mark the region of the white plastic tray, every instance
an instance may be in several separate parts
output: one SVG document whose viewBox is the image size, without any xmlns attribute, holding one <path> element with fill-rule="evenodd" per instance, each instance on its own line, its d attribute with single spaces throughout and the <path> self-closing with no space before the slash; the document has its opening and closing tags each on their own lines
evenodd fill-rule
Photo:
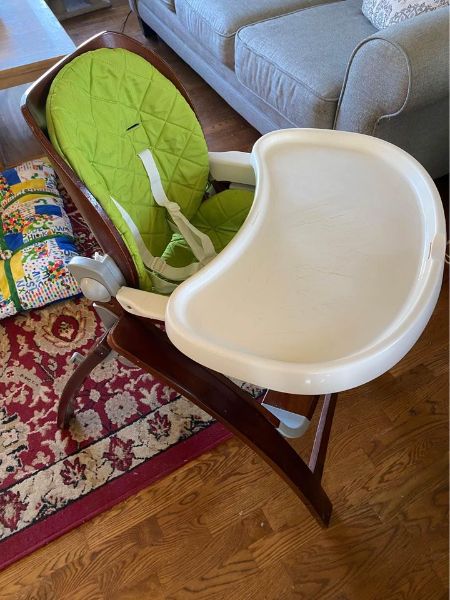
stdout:
<svg viewBox="0 0 450 600">
<path fill-rule="evenodd" d="M 170 297 L 166 312 L 166 328 L 170 339 L 181 351 L 198 362 L 222 373 L 278 391 L 303 394 L 315 394 L 341 391 L 365 383 L 386 371 L 406 354 L 421 334 L 435 306 L 441 284 L 445 243 L 445 222 L 440 198 L 432 180 L 418 162 L 399 148 L 378 139 L 353 133 L 322 130 L 294 129 L 268 133 L 256 143 L 252 153 L 257 182 L 254 204 L 246 222 L 229 246 L 210 264 L 180 286 Z"/>
</svg>

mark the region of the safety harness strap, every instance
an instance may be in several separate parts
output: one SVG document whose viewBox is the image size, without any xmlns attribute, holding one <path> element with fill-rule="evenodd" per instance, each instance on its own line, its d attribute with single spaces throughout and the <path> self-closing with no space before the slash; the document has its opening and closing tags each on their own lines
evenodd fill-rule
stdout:
<svg viewBox="0 0 450 600">
<path fill-rule="evenodd" d="M 191 249 L 194 255 L 201 264 L 203 266 L 216 256 L 215 250 L 211 240 L 208 236 L 196 228 L 183 214 L 178 204 L 169 200 L 166 195 L 156 163 L 150 150 L 146 149 L 139 154 L 149 179 L 152 194 L 157 204 L 165 208 L 168 212 L 173 222 Z"/>
<path fill-rule="evenodd" d="M 136 242 L 137 248 L 144 264 L 150 271 L 154 272 L 164 278 L 177 282 L 183 281 L 191 276 L 198 271 L 201 267 L 200 263 L 196 262 L 183 267 L 173 267 L 160 257 L 154 257 L 147 248 L 137 227 L 128 212 L 122 207 L 118 201 L 111 196 L 111 198 L 130 230 Z M 159 277 L 156 277 L 155 289 L 164 287 L 164 291 L 157 289 L 163 293 L 169 293 L 175 289 L 176 285 L 165 281 Z"/>
<path fill-rule="evenodd" d="M 136 225 L 129 214 L 117 200 L 111 196 L 112 200 L 131 232 L 136 242 L 137 248 L 145 267 L 149 270 L 153 285 L 156 291 L 163 294 L 169 294 L 177 287 L 178 283 L 187 279 L 193 275 L 217 255 L 209 237 L 191 224 L 183 214 L 178 204 L 170 201 L 166 196 L 158 169 L 151 151 L 147 149 L 138 154 L 149 178 L 151 191 L 156 203 L 167 210 L 172 220 L 169 224 L 171 228 L 181 234 L 191 249 L 198 261 L 183 267 L 174 267 L 170 265 L 161 257 L 154 257 L 148 249 Z"/>
</svg>

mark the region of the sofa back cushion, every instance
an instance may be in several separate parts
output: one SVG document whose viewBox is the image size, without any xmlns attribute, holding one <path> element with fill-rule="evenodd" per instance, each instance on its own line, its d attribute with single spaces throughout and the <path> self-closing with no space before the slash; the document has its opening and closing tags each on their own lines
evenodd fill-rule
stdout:
<svg viewBox="0 0 450 600">
<path fill-rule="evenodd" d="M 362 12 L 377 29 L 383 29 L 389 26 L 419 15 L 442 7 L 448 5 L 448 0 L 363 0 Z"/>
<path fill-rule="evenodd" d="M 209 51 L 224 64 L 233 69 L 234 62 L 235 36 L 238 30 L 243 26 L 281 15 L 316 4 L 319 4 L 329 0 L 175 0 L 175 5 L 177 16 L 189 32 Z M 140 0 L 147 3 L 151 0 Z"/>
</svg>

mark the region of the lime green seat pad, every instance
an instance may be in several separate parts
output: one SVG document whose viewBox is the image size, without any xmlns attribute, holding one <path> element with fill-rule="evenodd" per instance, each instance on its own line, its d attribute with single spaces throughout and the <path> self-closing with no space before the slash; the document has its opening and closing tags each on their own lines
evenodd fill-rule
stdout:
<svg viewBox="0 0 450 600">
<path fill-rule="evenodd" d="M 225 208 L 224 199 L 202 201 L 208 182 L 209 165 L 207 147 L 201 127 L 192 109 L 176 87 L 145 59 L 127 50 L 103 48 L 81 54 L 62 68 L 51 85 L 46 106 L 47 127 L 51 142 L 59 153 L 70 165 L 104 209 L 123 238 L 134 260 L 138 274 L 140 289 L 151 291 L 152 283 L 138 250 L 135 239 L 111 197 L 115 199 L 131 217 L 152 256 L 170 256 L 175 263 L 193 258 L 190 251 L 182 252 L 180 243 L 175 244 L 166 209 L 157 205 L 153 197 L 146 172 L 138 153 L 149 148 L 155 160 L 167 197 L 179 205 L 184 215 L 206 233 L 210 234 L 215 247 L 220 251 L 237 230 L 234 226 L 249 209 L 248 192 L 233 191 L 227 194 L 231 204 Z M 243 192 L 245 199 L 241 207 L 238 198 Z"/>
<path fill-rule="evenodd" d="M 151 283 L 136 247 L 133 236 L 110 197 L 114 197 L 127 211 L 137 226 L 146 245 L 153 255 L 160 256 L 172 237 L 165 209 L 157 206 L 152 196 L 147 175 L 138 156 L 143 149 L 150 148 L 157 164 L 166 194 L 179 204 L 184 214 L 190 219 L 196 212 L 203 197 L 209 171 L 207 149 L 202 130 L 191 108 L 173 84 L 148 62 L 138 55 L 122 49 L 101 49 L 79 55 L 66 65 L 54 79 L 47 99 L 46 112 L 49 136 L 56 149 L 66 159 L 107 213 L 123 237 L 135 261 L 142 289 L 151 289 Z"/>
</svg>

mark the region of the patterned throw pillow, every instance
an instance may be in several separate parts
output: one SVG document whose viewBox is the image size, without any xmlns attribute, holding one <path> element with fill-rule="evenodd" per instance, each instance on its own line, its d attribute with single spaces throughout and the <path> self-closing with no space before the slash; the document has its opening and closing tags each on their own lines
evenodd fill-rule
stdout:
<svg viewBox="0 0 450 600">
<path fill-rule="evenodd" d="M 362 12 L 371 23 L 378 29 L 383 29 L 389 26 L 403 21 L 426 12 L 429 12 L 438 8 L 448 5 L 449 0 L 364 0 L 362 6 Z"/>
<path fill-rule="evenodd" d="M 75 280 L 67 269 L 67 265 L 71 258 L 78 253 L 75 247 L 71 225 L 63 206 L 63 202 L 56 187 L 55 173 L 46 160 L 42 159 L 28 162 L 0 173 L 0 319 L 27 310 L 78 295 L 80 291 Z"/>
</svg>

